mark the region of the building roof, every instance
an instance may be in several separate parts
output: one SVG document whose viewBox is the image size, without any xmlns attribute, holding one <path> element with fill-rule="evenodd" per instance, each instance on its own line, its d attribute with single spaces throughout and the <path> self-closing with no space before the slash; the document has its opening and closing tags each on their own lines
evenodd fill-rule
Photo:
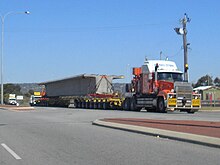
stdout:
<svg viewBox="0 0 220 165">
<path fill-rule="evenodd" d="M 219 87 L 213 86 L 201 86 L 197 87 L 192 90 L 197 91 L 203 90 L 201 91 L 207 90 L 213 88 L 220 89 Z"/>
</svg>

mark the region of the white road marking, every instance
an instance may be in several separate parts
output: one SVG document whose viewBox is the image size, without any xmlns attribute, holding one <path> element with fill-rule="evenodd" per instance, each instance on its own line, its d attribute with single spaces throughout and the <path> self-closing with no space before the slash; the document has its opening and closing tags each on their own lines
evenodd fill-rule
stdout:
<svg viewBox="0 0 220 165">
<path fill-rule="evenodd" d="M 20 160 L 22 158 L 20 157 L 11 149 L 5 144 L 3 143 L 0 144 L 12 155 L 15 159 Z"/>
</svg>

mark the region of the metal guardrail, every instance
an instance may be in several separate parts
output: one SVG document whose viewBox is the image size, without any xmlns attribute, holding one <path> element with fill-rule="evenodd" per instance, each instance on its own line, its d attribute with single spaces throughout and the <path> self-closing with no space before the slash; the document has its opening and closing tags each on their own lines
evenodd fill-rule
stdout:
<svg viewBox="0 0 220 165">
<path fill-rule="evenodd" d="M 201 103 L 202 106 L 217 107 L 220 107 L 220 100 L 202 100 Z"/>
</svg>

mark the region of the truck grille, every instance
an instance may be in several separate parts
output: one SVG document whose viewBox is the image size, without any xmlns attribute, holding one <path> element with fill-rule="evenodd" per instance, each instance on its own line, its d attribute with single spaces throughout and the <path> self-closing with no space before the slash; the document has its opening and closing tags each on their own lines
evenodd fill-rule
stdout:
<svg viewBox="0 0 220 165">
<path fill-rule="evenodd" d="M 175 82 L 174 87 L 176 92 L 177 102 L 177 106 L 183 106 L 183 102 L 185 101 L 185 107 L 191 107 L 192 96 L 192 92 L 193 90 L 191 84 L 186 82 Z"/>
<path fill-rule="evenodd" d="M 192 92 L 193 90 L 191 84 L 184 82 L 175 82 L 174 87 L 177 94 L 177 98 L 181 97 L 182 98 L 190 99 L 191 101 L 192 97 Z"/>
</svg>

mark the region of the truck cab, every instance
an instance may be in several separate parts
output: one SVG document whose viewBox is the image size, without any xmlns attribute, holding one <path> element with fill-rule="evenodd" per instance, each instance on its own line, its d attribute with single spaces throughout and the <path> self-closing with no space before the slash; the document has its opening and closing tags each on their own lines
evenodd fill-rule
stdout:
<svg viewBox="0 0 220 165">
<path fill-rule="evenodd" d="M 8 100 L 8 104 L 13 105 L 20 105 L 17 103 L 16 94 L 9 94 Z"/>
<path fill-rule="evenodd" d="M 17 105 L 18 104 L 16 100 L 16 98 L 9 98 L 8 103 L 11 105 Z"/>
<path fill-rule="evenodd" d="M 139 68 L 133 68 L 133 74 L 134 76 L 132 82 L 132 98 L 125 98 L 125 107 L 134 110 L 139 110 L 143 108 L 150 110 L 161 112 L 172 111 L 176 110 L 185 111 L 189 113 L 193 113 L 198 110 L 201 106 L 200 99 L 200 95 L 193 93 L 192 84 L 183 81 L 183 73 L 178 69 L 176 65 L 173 61 L 163 60 L 146 60 L 143 66 Z"/>
</svg>

